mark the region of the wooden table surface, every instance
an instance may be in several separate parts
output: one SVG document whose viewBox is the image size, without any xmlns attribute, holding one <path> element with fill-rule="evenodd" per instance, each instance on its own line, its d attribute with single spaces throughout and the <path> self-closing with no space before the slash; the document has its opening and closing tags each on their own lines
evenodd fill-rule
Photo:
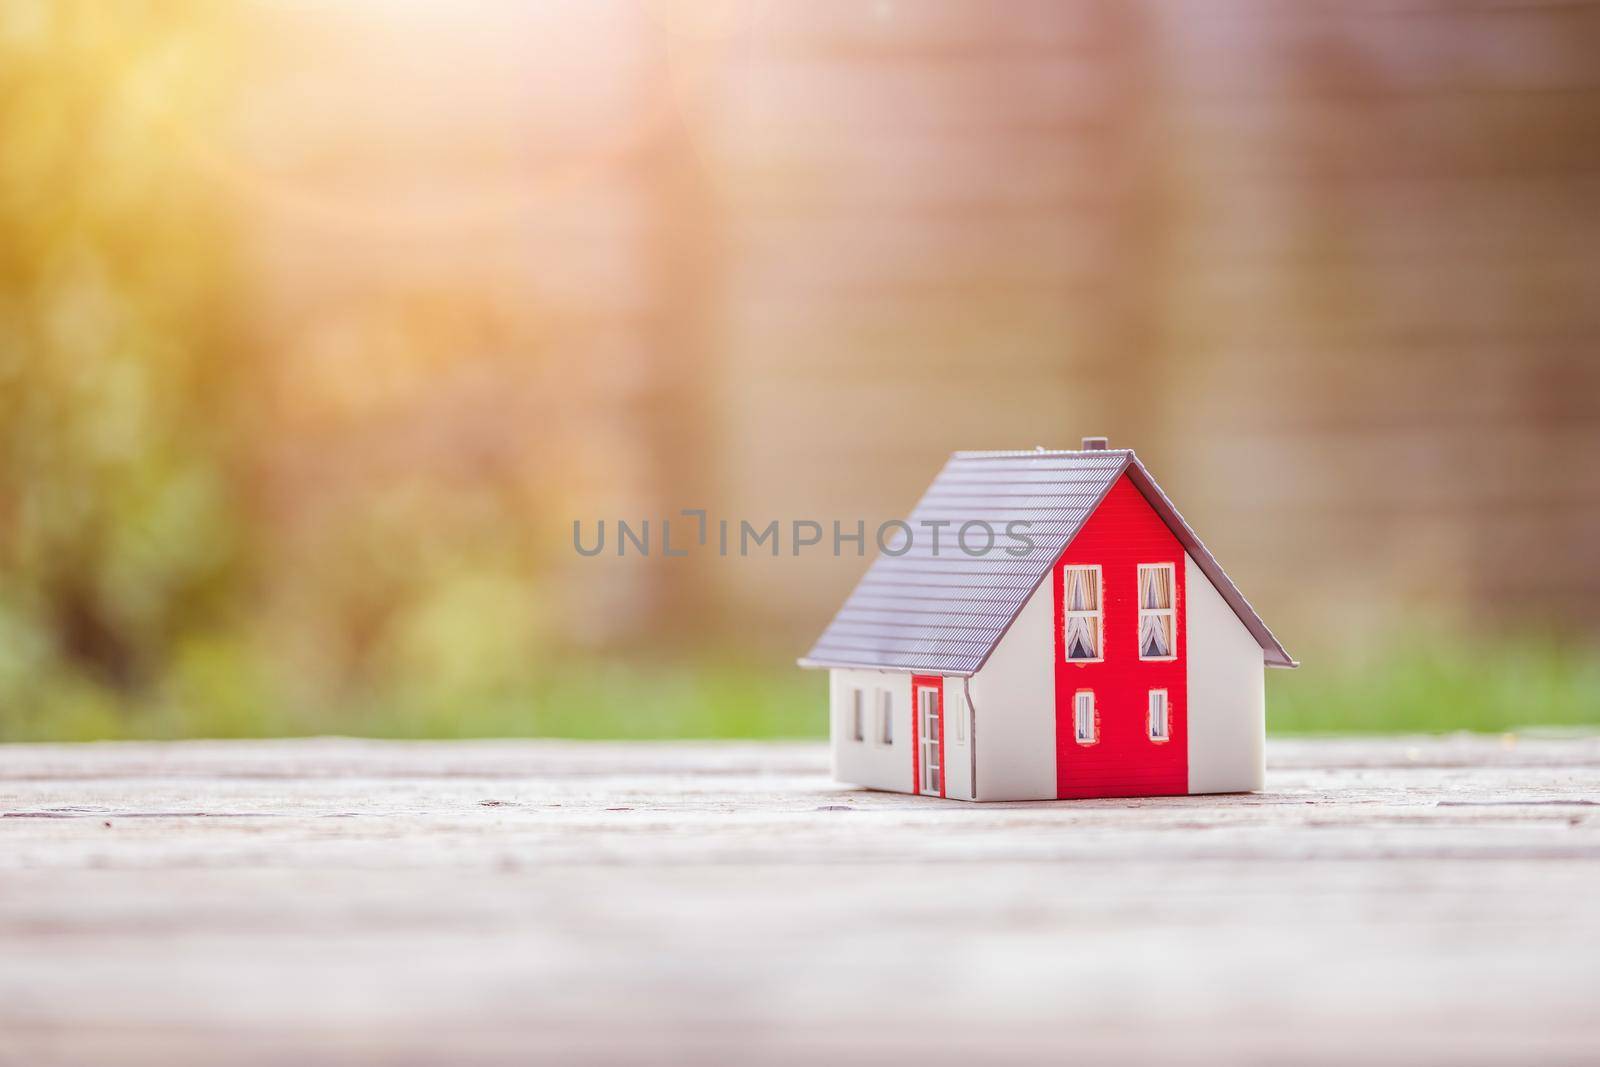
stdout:
<svg viewBox="0 0 1600 1067">
<path fill-rule="evenodd" d="M 1362 1063 L 1597 1062 L 1600 1041 L 1600 738 L 1464 738 L 1272 742 L 1266 793 L 1248 796 L 981 806 L 851 790 L 828 781 L 825 749 L 815 744 L 394 743 L 345 740 L 0 746 L 0 1063 L 731 1063 L 987 1064 L 997 1062 Z"/>
</svg>

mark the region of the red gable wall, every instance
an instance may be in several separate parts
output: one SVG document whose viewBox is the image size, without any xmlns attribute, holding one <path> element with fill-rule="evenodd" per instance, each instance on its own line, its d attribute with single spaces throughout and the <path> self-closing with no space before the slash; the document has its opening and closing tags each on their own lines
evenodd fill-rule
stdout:
<svg viewBox="0 0 1600 1067">
<path fill-rule="evenodd" d="M 1186 674 L 1187 670 L 1185 556 L 1180 543 L 1124 473 L 1063 554 L 1052 571 L 1054 622 L 1058 797 L 1067 797 L 1182 795 L 1187 792 Z M 1068 564 L 1098 564 L 1102 569 L 1102 662 L 1074 663 L 1065 659 L 1063 569 Z M 1175 591 L 1175 660 L 1142 662 L 1138 656 L 1137 565 L 1150 563 L 1174 563 Z M 1085 689 L 1094 691 L 1099 722 L 1098 741 L 1088 746 L 1075 741 L 1074 694 Z M 1152 743 L 1148 734 L 1148 691 L 1159 688 L 1167 689 L 1170 740 Z"/>
</svg>

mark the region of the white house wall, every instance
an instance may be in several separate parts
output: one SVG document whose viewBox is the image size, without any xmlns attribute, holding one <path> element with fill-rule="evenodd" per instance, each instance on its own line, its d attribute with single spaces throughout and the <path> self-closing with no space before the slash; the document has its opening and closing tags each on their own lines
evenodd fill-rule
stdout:
<svg viewBox="0 0 1600 1067">
<path fill-rule="evenodd" d="M 1252 791 L 1263 789 L 1265 720 L 1264 659 L 1260 646 L 1195 563 L 1186 555 L 1188 682 L 1187 704 L 1189 792 L 1193 794 Z"/>
<path fill-rule="evenodd" d="M 1034 592 L 981 670 L 970 679 L 970 691 L 975 710 L 977 789 L 980 801 L 1055 799 L 1057 795 L 1053 612 L 1053 584 L 1047 577 Z M 959 680 L 947 682 L 947 708 L 954 703 L 949 694 L 962 692 Z M 950 795 L 970 797 L 969 791 Z"/>
<path fill-rule="evenodd" d="M 912 753 L 914 718 L 911 701 L 911 678 L 907 673 L 835 669 L 830 671 L 830 732 L 834 778 L 840 782 L 889 791 L 912 792 L 914 786 Z M 887 691 L 892 695 L 893 725 L 892 744 L 883 744 L 878 733 L 877 703 L 879 691 Z M 861 689 L 865 699 L 865 739 L 860 741 L 853 740 L 851 718 L 851 690 Z"/>
</svg>

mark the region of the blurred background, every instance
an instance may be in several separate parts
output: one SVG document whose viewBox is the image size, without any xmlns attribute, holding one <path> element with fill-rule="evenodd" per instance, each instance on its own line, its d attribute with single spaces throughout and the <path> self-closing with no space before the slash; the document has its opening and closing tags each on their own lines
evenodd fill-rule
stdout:
<svg viewBox="0 0 1600 1067">
<path fill-rule="evenodd" d="M 1487 729 L 1600 723 L 1600 11 L 1584 2 L 913 0 L 104 3 L 99 0 L 6 0 L 0 7 L 0 739 L 265 735 L 805 736 L 824 732 L 823 678 L 792 667 L 866 566 L 865 558 L 580 558 L 571 525 L 708 508 L 713 517 L 880 521 L 904 514 L 956 448 L 1071 447 L 1087 433 L 1136 449 L 1305 668 L 1268 677 L 1274 731 Z"/>
</svg>

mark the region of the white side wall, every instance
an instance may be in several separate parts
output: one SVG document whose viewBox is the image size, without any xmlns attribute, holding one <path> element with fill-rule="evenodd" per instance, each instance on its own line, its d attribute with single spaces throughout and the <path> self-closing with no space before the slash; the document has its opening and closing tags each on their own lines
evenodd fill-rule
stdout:
<svg viewBox="0 0 1600 1067">
<path fill-rule="evenodd" d="M 1057 795 L 1053 612 L 1053 582 L 1047 578 L 1036 590 L 984 666 L 969 682 L 974 709 L 978 799 L 986 801 L 1055 799 Z M 960 680 L 947 681 L 947 709 L 958 702 L 961 691 Z M 972 794 L 950 791 L 952 796 L 968 797 Z"/>
<path fill-rule="evenodd" d="M 952 799 L 971 800 L 972 749 L 970 739 L 971 720 L 963 693 L 963 680 L 959 677 L 944 677 L 943 682 L 943 703 L 945 738 L 945 784 L 946 796 Z"/>
<path fill-rule="evenodd" d="M 913 710 L 911 700 L 911 676 L 902 672 L 834 669 L 830 671 L 830 731 L 834 779 L 841 782 L 889 791 L 914 792 L 912 746 L 915 742 Z M 882 744 L 878 731 L 877 701 L 880 690 L 891 694 L 893 718 L 892 744 Z M 865 740 L 853 740 L 851 718 L 851 689 L 861 689 L 865 700 Z"/>
<path fill-rule="evenodd" d="M 1187 704 L 1189 790 L 1190 794 L 1255 791 L 1263 788 L 1265 723 L 1264 660 L 1261 648 L 1191 557 L 1186 557 L 1188 681 Z"/>
</svg>

